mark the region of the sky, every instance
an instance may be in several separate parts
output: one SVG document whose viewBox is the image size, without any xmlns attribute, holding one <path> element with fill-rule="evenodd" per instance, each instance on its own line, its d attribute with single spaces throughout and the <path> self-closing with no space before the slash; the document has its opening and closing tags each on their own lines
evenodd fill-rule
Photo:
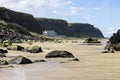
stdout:
<svg viewBox="0 0 120 80">
<path fill-rule="evenodd" d="M 71 23 L 89 23 L 93 25 L 101 30 L 105 37 L 110 37 L 113 33 L 117 32 L 118 29 L 120 29 L 120 9 L 120 0 L 0 0 L 0 6 L 3 7 L 9 8 L 9 9 L 21 12 L 32 14 L 34 17 L 47 18 L 63 19 L 66 20 Z"/>
</svg>

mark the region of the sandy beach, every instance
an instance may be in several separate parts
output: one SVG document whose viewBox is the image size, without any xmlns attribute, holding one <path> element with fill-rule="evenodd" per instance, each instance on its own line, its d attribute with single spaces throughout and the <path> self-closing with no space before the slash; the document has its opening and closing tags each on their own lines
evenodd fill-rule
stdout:
<svg viewBox="0 0 120 80">
<path fill-rule="evenodd" d="M 77 43 L 71 43 L 71 41 L 66 42 L 62 43 L 54 43 L 46 42 L 42 43 L 38 42 L 32 44 L 31 46 L 32 46 L 37 45 L 42 47 L 43 51 L 42 53 L 37 54 L 33 54 L 24 52 L 16 51 L 10 51 L 6 54 L 7 56 L 7 60 L 11 59 L 14 56 L 22 55 L 32 60 L 43 59 L 45 59 L 45 55 L 51 51 L 56 50 L 65 50 L 71 52 L 74 56 L 80 60 L 81 61 L 74 61 L 66 63 L 62 63 L 60 62 L 69 60 L 68 58 L 62 59 L 64 58 L 47 59 L 46 58 L 47 62 L 36 63 L 24 65 L 15 65 L 15 68 L 0 68 L 0 80 L 120 80 L 120 52 L 110 53 L 102 53 L 100 52 L 104 51 L 104 45 L 85 45 L 81 44 L 82 40 Z M 27 47 L 31 45 L 27 44 L 23 43 L 25 44 L 18 44 L 25 47 Z M 106 41 L 107 40 L 102 41 L 104 44 Z"/>
</svg>

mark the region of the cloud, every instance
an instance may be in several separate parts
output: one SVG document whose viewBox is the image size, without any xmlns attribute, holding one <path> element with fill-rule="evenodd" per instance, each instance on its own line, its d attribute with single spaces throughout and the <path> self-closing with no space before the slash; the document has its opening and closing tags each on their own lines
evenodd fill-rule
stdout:
<svg viewBox="0 0 120 80">
<path fill-rule="evenodd" d="M 105 36 L 109 37 L 113 35 L 113 33 L 116 33 L 117 31 L 117 29 L 111 27 L 107 28 L 106 32 L 107 31 L 106 33 L 105 31 Z"/>
</svg>

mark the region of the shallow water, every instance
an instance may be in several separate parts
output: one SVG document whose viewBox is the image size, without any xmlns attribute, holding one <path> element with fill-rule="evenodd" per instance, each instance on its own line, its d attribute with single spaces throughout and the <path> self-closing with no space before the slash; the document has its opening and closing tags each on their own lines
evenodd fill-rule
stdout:
<svg viewBox="0 0 120 80">
<path fill-rule="evenodd" d="M 24 65 L 19 65 L 17 66 L 16 64 L 15 68 L 6 68 L 0 69 L 0 76 L 2 79 L 3 80 L 39 80 L 43 78 L 44 78 L 44 79 L 48 77 L 49 75 L 58 73 L 62 71 L 63 70 L 65 69 L 59 64 L 61 63 L 53 62 L 47 62 L 45 63 L 39 63 Z"/>
</svg>

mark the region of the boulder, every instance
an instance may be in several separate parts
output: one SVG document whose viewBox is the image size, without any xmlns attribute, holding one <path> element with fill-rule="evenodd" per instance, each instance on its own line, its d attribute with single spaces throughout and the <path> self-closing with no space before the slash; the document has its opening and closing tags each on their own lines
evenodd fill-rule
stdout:
<svg viewBox="0 0 120 80">
<path fill-rule="evenodd" d="M 15 58 L 8 61 L 9 64 L 28 64 L 33 62 L 29 59 L 25 57 L 21 56 L 19 56 L 15 57 Z"/>
<path fill-rule="evenodd" d="M 8 65 L 8 62 L 5 60 L 0 60 L 0 65 Z"/>
<path fill-rule="evenodd" d="M 8 51 L 6 50 L 0 49 L 0 53 L 8 53 Z"/>
<path fill-rule="evenodd" d="M 68 61 L 81 61 L 77 58 L 73 58 L 75 59 L 71 59 Z"/>
<path fill-rule="evenodd" d="M 97 40 L 99 39 L 89 38 L 85 40 L 84 43 L 102 43 L 99 41 Z"/>
<path fill-rule="evenodd" d="M 73 54 L 67 51 L 52 51 L 45 56 L 47 58 L 55 58 L 59 57 L 66 58 L 74 58 Z"/>
<path fill-rule="evenodd" d="M 17 45 L 12 45 L 6 48 L 9 50 L 21 51 L 24 50 L 24 47 Z"/>
<path fill-rule="evenodd" d="M 30 53 L 37 53 L 42 52 L 42 51 L 41 47 L 37 46 L 33 46 L 30 50 Z"/>
</svg>

